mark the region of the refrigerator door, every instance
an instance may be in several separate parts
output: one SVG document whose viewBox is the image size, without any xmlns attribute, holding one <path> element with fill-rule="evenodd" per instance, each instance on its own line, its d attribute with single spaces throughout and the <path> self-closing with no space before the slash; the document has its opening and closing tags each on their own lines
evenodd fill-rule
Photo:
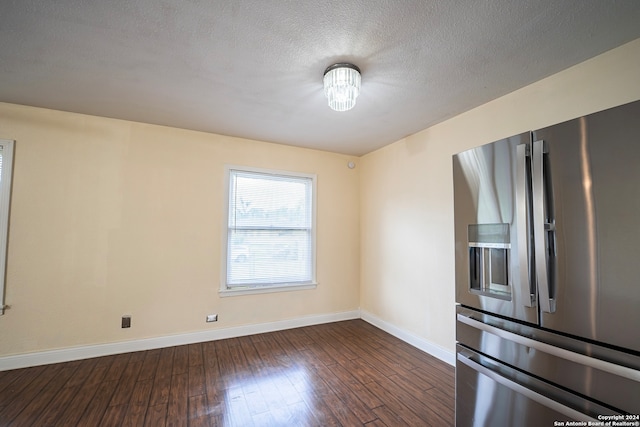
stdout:
<svg viewBox="0 0 640 427">
<path fill-rule="evenodd" d="M 531 137 L 531 133 L 526 133 L 457 154 L 453 159 L 455 219 L 456 275 L 456 301 L 461 304 L 531 323 L 538 323 L 535 288 L 531 268 L 532 254 L 529 222 L 530 206 L 527 194 L 530 188 L 529 170 L 530 162 L 527 152 Z"/>
<path fill-rule="evenodd" d="M 533 132 L 532 152 L 533 220 L 537 243 L 535 262 L 540 294 L 541 326 L 576 336 L 640 352 L 640 335 L 630 325 L 640 325 L 640 256 L 640 105 L 639 101 Z"/>
</svg>

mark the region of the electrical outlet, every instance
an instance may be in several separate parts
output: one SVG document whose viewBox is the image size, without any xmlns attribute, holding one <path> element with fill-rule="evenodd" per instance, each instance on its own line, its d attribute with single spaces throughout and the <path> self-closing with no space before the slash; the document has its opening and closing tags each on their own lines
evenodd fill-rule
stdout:
<svg viewBox="0 0 640 427">
<path fill-rule="evenodd" d="M 212 315 L 207 315 L 206 322 L 217 322 L 218 318 L 218 315 L 216 314 L 210 314 Z"/>
<path fill-rule="evenodd" d="M 130 328 L 131 326 L 131 316 L 127 316 L 129 315 L 125 316 L 122 316 L 122 320 L 121 327 L 124 328 Z"/>
</svg>

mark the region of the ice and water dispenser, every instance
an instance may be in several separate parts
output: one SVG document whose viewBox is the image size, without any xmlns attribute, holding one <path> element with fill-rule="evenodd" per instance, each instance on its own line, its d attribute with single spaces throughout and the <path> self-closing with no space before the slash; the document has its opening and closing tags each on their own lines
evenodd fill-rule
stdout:
<svg viewBox="0 0 640 427">
<path fill-rule="evenodd" d="M 509 270 L 511 242 L 509 224 L 470 224 L 468 228 L 468 235 L 470 291 L 473 293 L 511 301 L 511 280 Z"/>
</svg>

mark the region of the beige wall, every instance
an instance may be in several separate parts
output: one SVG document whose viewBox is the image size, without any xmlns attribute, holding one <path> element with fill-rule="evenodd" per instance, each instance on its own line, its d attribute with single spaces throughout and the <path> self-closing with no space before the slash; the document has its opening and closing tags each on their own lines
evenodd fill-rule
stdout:
<svg viewBox="0 0 640 427">
<path fill-rule="evenodd" d="M 449 351 L 454 352 L 455 322 L 452 166 L 451 155 L 466 149 L 525 131 L 561 122 L 582 115 L 640 99 L 640 43 L 639 39 L 437 125 L 367 155 L 361 161 L 361 297 L 360 306 L 363 311 Z"/>
<path fill-rule="evenodd" d="M 354 159 L 343 155 L 163 127 L 0 103 L 0 138 L 16 140 L 7 278 L 6 302 L 12 306 L 0 320 L 0 356 L 201 331 L 357 310 L 359 306 L 359 228 L 358 169 L 347 169 L 347 162 Z M 311 290 L 219 298 L 223 217 L 224 163 L 318 174 L 318 224 L 317 289 Z M 120 317 L 125 314 L 132 315 L 132 329 L 120 329 Z M 219 323 L 205 324 L 205 315 L 218 312 Z"/>
<path fill-rule="evenodd" d="M 16 140 L 6 297 L 12 307 L 0 320 L 0 356 L 209 330 L 361 309 L 386 323 L 451 352 L 454 348 L 453 223 L 451 155 L 464 149 L 640 98 L 640 39 L 626 45 L 456 117 L 363 157 L 354 171 L 347 168 L 348 156 L 182 130 L 0 103 L 0 138 Z M 318 286 L 316 290 L 222 298 L 218 298 L 225 163 L 318 174 Z M 120 329 L 120 316 L 133 315 L 133 328 Z M 204 324 L 205 314 L 216 312 L 221 317 L 218 323 Z"/>
</svg>

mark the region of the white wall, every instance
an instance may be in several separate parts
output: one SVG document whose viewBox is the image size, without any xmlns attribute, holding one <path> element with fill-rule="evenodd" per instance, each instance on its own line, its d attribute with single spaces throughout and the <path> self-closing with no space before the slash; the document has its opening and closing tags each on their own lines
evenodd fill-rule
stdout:
<svg viewBox="0 0 640 427">
<path fill-rule="evenodd" d="M 422 340 L 450 352 L 455 352 L 455 320 L 452 155 L 466 149 L 526 131 L 554 124 L 586 114 L 640 99 L 640 39 L 606 53 L 364 156 L 361 162 L 360 208 L 361 214 L 361 311 Z"/>
</svg>

